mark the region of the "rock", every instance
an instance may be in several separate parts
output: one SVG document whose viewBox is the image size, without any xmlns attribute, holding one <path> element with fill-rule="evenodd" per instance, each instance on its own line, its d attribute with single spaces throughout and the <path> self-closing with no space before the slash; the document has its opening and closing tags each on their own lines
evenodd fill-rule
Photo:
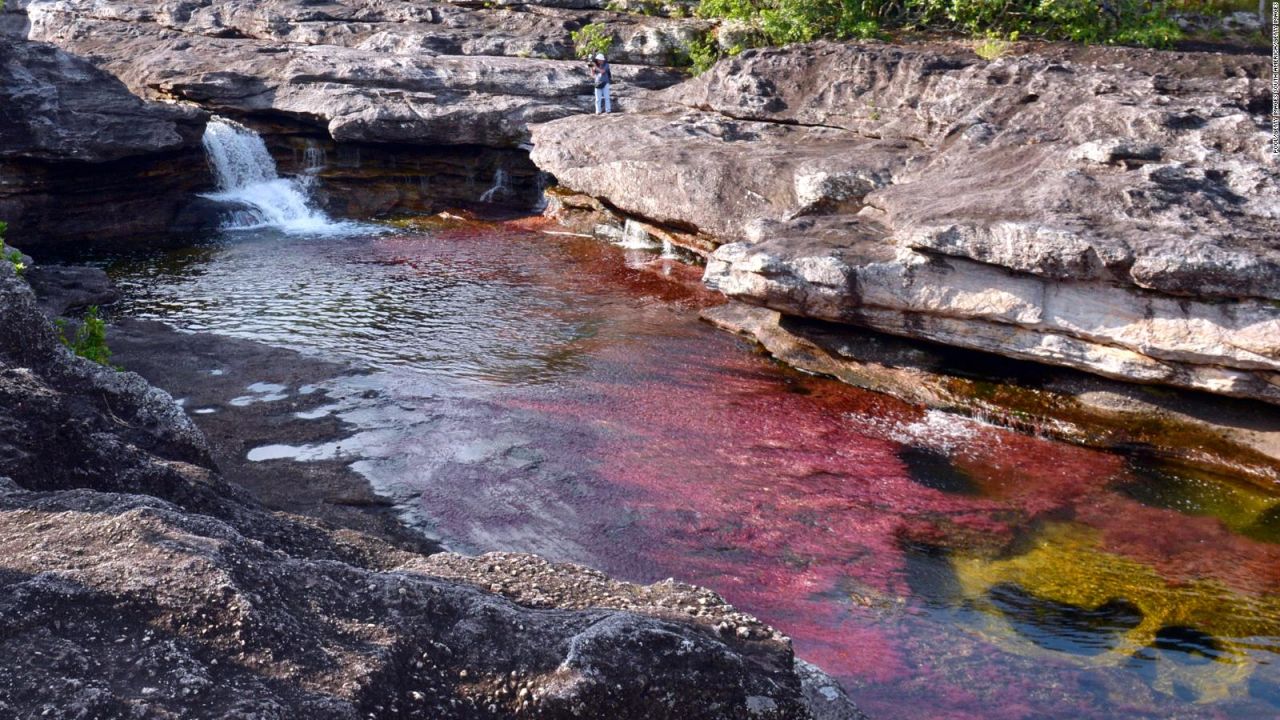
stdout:
<svg viewBox="0 0 1280 720">
<path fill-rule="evenodd" d="M 758 627 L 708 591 L 675 583 L 640 586 L 610 580 L 597 572 L 520 555 L 427 556 L 389 546 L 381 539 L 266 509 L 212 467 L 206 441 L 171 397 L 136 376 L 76 358 L 57 342 L 30 289 L 5 262 L 0 265 L 0 440 L 0 635 L 0 708 L 14 717 L 432 718 L 573 717 L 648 718 L 772 718 L 851 717 L 808 708 L 812 672 L 797 670 L 790 646 L 766 627 L 751 640 L 721 637 L 713 627 L 721 618 Z M 694 618 L 670 610 L 706 598 L 705 613 Z M 502 584 L 507 598 L 479 589 Z"/>
<path fill-rule="evenodd" d="M 535 127 L 533 160 L 565 185 L 631 215 L 690 234 L 715 236 L 722 245 L 709 259 L 704 280 L 731 297 L 787 313 L 1067 367 L 1128 381 L 1165 384 L 1280 404 L 1280 178 L 1264 132 L 1265 59 L 1110 49 L 1070 57 L 1022 55 L 985 62 L 952 45 L 821 44 L 743 53 L 690 82 L 658 94 L 644 112 L 603 119 L 567 118 Z"/>
<path fill-rule="evenodd" d="M 69 265 L 43 264 L 30 268 L 23 276 L 31 286 L 43 311 L 51 317 L 64 315 L 71 311 L 94 305 L 107 305 L 119 299 L 119 293 L 101 268 Z"/>
<path fill-rule="evenodd" d="M 114 77 L 54 46 L 3 37 L 0 49 L 0 217 L 9 222 L 8 240 L 23 249 L 82 242 L 87 236 L 97 241 L 165 232 L 191 190 L 208 182 L 198 144 L 204 116 L 193 109 L 142 102 Z"/>
<path fill-rule="evenodd" d="M 709 27 L 707 21 L 654 17 L 558 7 L 559 3 L 494 6 L 467 3 L 426 5 L 407 1 L 343 0 L 318 4 L 302 0 L 212 0 L 198 4 L 100 3 L 89 0 L 34 0 L 26 5 L 31 38 L 52 42 L 96 61 L 145 98 L 188 100 L 225 115 L 281 118 L 318 127 L 337 142 L 515 147 L 528 140 L 526 125 L 587 111 L 591 104 L 591 78 L 584 64 L 573 59 L 572 31 L 591 22 L 606 22 L 617 38 L 613 49 L 615 93 L 624 107 L 640 89 L 668 87 L 685 75 L 667 67 L 678 60 L 685 46 Z"/>
<path fill-rule="evenodd" d="M 340 217 L 367 218 L 407 212 L 426 214 L 457 208 L 503 206 L 525 211 L 541 205 L 544 182 L 540 171 L 529 161 L 527 153 L 516 149 L 481 148 L 473 146 L 428 147 L 406 144 L 349 145 L 335 143 L 327 138 L 282 132 L 280 127 L 259 127 L 282 174 L 303 175 L 317 179 L 310 196 L 327 212 Z"/>
<path fill-rule="evenodd" d="M 1258 33 L 1262 31 L 1264 26 L 1259 14 L 1246 11 L 1237 11 L 1225 15 L 1222 19 L 1222 26 L 1229 32 L 1235 32 L 1245 34 Z"/>
<path fill-rule="evenodd" d="M 703 319 L 720 328 L 751 337 L 781 362 L 810 372 L 834 377 L 855 386 L 893 395 L 922 406 L 974 417 L 1005 427 L 1086 446 L 1130 451 L 1141 447 L 1144 454 L 1178 466 L 1186 466 L 1229 477 L 1248 479 L 1268 489 L 1280 481 L 1280 409 L 1254 401 L 1223 398 L 1167 388 L 1127 384 L 1071 370 L 993 357 L 988 354 L 917 341 L 842 324 L 788 316 L 764 308 L 733 302 L 703 310 Z"/>
<path fill-rule="evenodd" d="M 815 720 L 865 720 L 865 716 L 854 707 L 841 687 L 817 667 L 801 659 L 796 659 L 796 672 L 800 675 L 804 695 Z"/>
</svg>

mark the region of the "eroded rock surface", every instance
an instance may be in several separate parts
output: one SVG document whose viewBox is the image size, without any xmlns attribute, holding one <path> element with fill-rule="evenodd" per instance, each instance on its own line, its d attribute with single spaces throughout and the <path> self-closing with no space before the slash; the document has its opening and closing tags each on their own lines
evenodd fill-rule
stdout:
<svg viewBox="0 0 1280 720">
<path fill-rule="evenodd" d="M 167 231 L 174 224 L 191 190 L 208 182 L 198 137 L 203 126 L 202 113 L 193 109 L 145 102 L 133 95 L 121 82 L 88 62 L 51 45 L 0 36 L 0 217 L 9 223 L 9 240 L 23 248 L 89 238 L 119 237 Z"/>
<path fill-rule="evenodd" d="M 5 717 L 432 718 L 856 718 L 858 713 L 843 699 L 832 710 L 830 681 L 795 662 L 787 639 L 707 591 L 673 582 L 638 588 L 578 567 L 549 564 L 528 556 L 426 556 L 396 548 L 373 536 L 267 510 L 212 467 L 205 439 L 170 397 L 138 377 L 75 358 L 59 344 L 26 283 L 0 262 L 0 480 L 0 715 Z"/>
<path fill-rule="evenodd" d="M 670 68 L 688 43 L 707 28 L 705 21 L 642 16 L 591 9 L 594 3 L 528 3 L 502 5 L 395 0 L 273 1 L 219 0 L 102 3 L 91 0 L 34 0 L 25 3 L 30 38 L 48 41 L 95 60 L 143 97 L 187 100 L 227 114 L 283 117 L 323 127 L 335 141 L 511 147 L 527 140 L 527 125 L 586 111 L 591 105 L 591 78 L 584 64 L 573 59 L 572 31 L 592 22 L 606 22 L 617 38 L 613 51 L 615 92 L 624 106 L 636 89 L 668 87 L 684 77 Z"/>
<path fill-rule="evenodd" d="M 952 46 L 818 45 L 747 52 L 699 78 L 648 98 L 644 112 L 607 118 L 569 118 L 535 127 L 533 160 L 567 186 L 636 216 L 723 243 L 709 258 L 705 281 L 734 298 L 795 315 L 863 326 L 881 331 L 1091 371 L 1104 376 L 1280 402 L 1280 172 L 1267 150 L 1265 58 L 1107 50 L 1082 58 L 1022 54 L 987 62 Z"/>
</svg>

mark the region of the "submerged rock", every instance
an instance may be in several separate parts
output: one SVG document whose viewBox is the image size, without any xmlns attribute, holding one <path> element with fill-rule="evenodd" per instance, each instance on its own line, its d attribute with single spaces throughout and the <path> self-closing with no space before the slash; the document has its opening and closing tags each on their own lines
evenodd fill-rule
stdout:
<svg viewBox="0 0 1280 720">
<path fill-rule="evenodd" d="M 793 315 L 832 321 L 1145 383 L 1160 383 L 1280 404 L 1280 172 L 1266 148 L 1264 59 L 1109 49 L 1078 58 L 1026 55 L 985 62 L 953 46 L 818 45 L 745 52 L 691 82 L 655 95 L 644 112 L 609 118 L 569 118 L 534 127 L 534 161 L 565 185 L 633 215 L 723 243 L 708 259 L 705 281 L 731 297 Z"/>
<path fill-rule="evenodd" d="M 57 340 L 26 283 L 0 262 L 0 550 L 7 559 L 0 573 L 0 715 L 17 717 L 466 718 L 857 718 L 857 711 L 808 666 L 797 669 L 789 640 L 705 590 L 670 582 L 643 587 L 611 580 L 596 572 L 524 556 L 427 556 L 397 548 L 377 537 L 267 510 L 213 467 L 205 439 L 170 396 L 141 379 L 73 356 Z M 723 633 L 725 622 L 748 632 Z"/>
</svg>

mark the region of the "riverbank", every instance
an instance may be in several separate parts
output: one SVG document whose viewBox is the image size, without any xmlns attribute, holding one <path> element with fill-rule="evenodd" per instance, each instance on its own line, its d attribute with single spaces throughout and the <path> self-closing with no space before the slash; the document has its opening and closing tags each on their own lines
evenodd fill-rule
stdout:
<svg viewBox="0 0 1280 720">
<path fill-rule="evenodd" d="M 1276 308 L 1276 170 L 1265 149 L 1265 57 L 1048 46 L 988 61 L 952 42 L 909 45 L 823 44 L 746 52 L 688 83 L 651 95 L 641 111 L 603 119 L 578 116 L 534 127 L 534 160 L 562 183 L 551 211 L 579 230 L 630 223 L 654 238 L 686 247 L 706 258 L 705 282 L 728 297 L 769 311 L 750 321 L 721 323 L 751 334 L 797 366 L 1009 425 L 1098 446 L 1149 449 L 1158 456 L 1273 484 L 1278 476 L 1275 398 L 1280 313 Z M 988 354 L 994 374 L 955 372 L 939 346 Z M 792 327 L 821 327 L 824 350 Z M 1019 388 L 992 392 L 986 381 L 1012 377 Z M 1246 399 L 1218 407 L 1206 394 Z M 905 362 L 907 373 L 884 371 Z"/>
<path fill-rule="evenodd" d="M 317 717 L 576 717 L 584 713 L 625 717 L 856 717 L 856 710 L 824 697 L 819 673 L 792 668 L 789 642 L 708 592 L 675 583 L 646 588 L 609 581 L 597 573 L 522 556 L 468 558 L 420 553 L 425 547 L 373 514 L 333 500 L 352 487 L 334 470 L 249 475 L 250 485 L 293 512 L 273 511 L 222 474 L 243 466 L 244 443 L 263 430 L 274 439 L 291 436 L 301 404 L 258 413 L 252 407 L 276 390 L 250 382 L 243 400 L 224 403 L 246 412 L 208 427 L 229 429 L 211 445 L 172 398 L 135 376 L 74 358 L 59 345 L 25 283 L 5 263 L 0 268 L 0 311 L 7 332 L 0 347 L 4 436 L 0 450 L 6 564 L 0 598 L 6 657 L 36 659 L 9 664 L 0 698 L 6 712 L 62 717 L 164 711 L 190 717 L 313 715 Z M 185 387 L 200 407 L 220 406 L 245 373 L 285 379 L 330 374 L 338 367 L 244 342 L 176 334 L 149 324 L 123 327 L 121 354 Z M 811 714 L 802 681 L 824 709 Z M 320 420 L 312 437 L 326 436 L 333 427 Z M 320 484 L 340 495 L 317 493 Z"/>
<path fill-rule="evenodd" d="M 1185 471 L 1247 479 L 1268 490 L 1280 479 L 1280 413 L 1270 404 L 1114 381 L 1086 373 L 920 341 L 858 327 L 788 314 L 752 303 L 732 302 L 703 311 L 704 320 L 729 332 L 749 337 L 774 357 L 787 365 L 918 404 L 1039 436 L 1140 456 Z M 718 245 L 710 236 L 639 221 L 586 196 L 560 189 L 551 192 L 547 214 L 572 230 L 608 241 L 629 231 L 636 241 L 684 248 L 692 258 L 707 257 Z"/>
</svg>

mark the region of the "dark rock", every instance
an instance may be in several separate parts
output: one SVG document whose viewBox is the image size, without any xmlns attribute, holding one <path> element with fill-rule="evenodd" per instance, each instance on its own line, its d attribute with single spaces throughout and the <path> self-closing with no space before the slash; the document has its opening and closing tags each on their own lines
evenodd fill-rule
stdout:
<svg viewBox="0 0 1280 720">
<path fill-rule="evenodd" d="M 102 268 L 68 265 L 41 264 L 30 268 L 23 274 L 35 293 L 42 310 L 51 317 L 65 315 L 71 311 L 96 305 L 100 306 L 109 304 L 119 299 L 119 294 Z"/>
<path fill-rule="evenodd" d="M 198 144 L 204 116 L 193 109 L 145 102 L 132 95 L 122 83 L 85 61 L 54 46 L 5 37 L 0 45 L 0 217 L 9 222 L 8 241 L 27 250 L 164 232 L 189 191 L 208 184 L 208 175 Z"/>
</svg>

